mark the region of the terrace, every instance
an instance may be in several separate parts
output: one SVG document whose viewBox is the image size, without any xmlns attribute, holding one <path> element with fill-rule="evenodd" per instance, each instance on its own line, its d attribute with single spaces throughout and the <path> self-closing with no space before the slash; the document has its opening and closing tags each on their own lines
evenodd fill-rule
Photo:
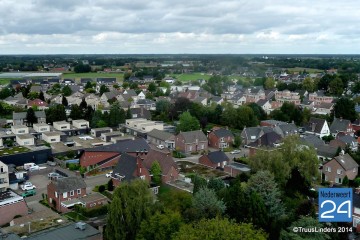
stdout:
<svg viewBox="0 0 360 240">
<path fill-rule="evenodd" d="M 213 177 L 218 178 L 228 176 L 228 174 L 222 171 L 216 169 L 212 169 L 208 167 L 198 164 L 192 163 L 194 162 L 182 161 L 178 161 L 177 163 L 180 170 L 180 173 L 184 174 L 186 177 L 190 177 L 196 174 L 208 179 L 209 178 Z"/>
<path fill-rule="evenodd" d="M 0 149 L 0 156 L 2 156 L 14 154 L 26 152 L 30 151 L 31 150 L 27 148 L 22 146 L 14 146 L 16 147 L 12 147 Z"/>
</svg>

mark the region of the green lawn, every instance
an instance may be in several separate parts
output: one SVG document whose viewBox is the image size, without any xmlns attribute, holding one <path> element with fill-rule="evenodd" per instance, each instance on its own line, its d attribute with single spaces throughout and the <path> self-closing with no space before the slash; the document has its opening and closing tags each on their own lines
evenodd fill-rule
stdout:
<svg viewBox="0 0 360 240">
<path fill-rule="evenodd" d="M 287 68 L 288 71 L 293 72 L 298 72 L 306 70 L 306 72 L 311 73 L 321 73 L 325 71 L 320 69 L 307 68 L 295 67 L 293 68 Z"/>
<path fill-rule="evenodd" d="M 116 77 L 118 83 L 123 81 L 123 74 L 121 73 L 96 73 L 90 72 L 92 73 L 63 73 L 62 77 L 63 79 L 68 78 L 75 79 L 76 81 L 80 81 L 81 78 L 94 78 L 94 80 L 99 77 L 105 78 L 107 77 L 111 78 Z"/>
<path fill-rule="evenodd" d="M 17 147 L 13 147 L 0 149 L 0 156 L 15 154 L 18 153 L 31 151 L 27 148 L 22 146 L 15 146 Z"/>
<path fill-rule="evenodd" d="M 181 81 L 186 82 L 193 80 L 203 79 L 207 80 L 212 76 L 210 75 L 209 75 L 201 73 L 188 73 L 184 74 L 173 74 L 172 76 L 176 78 L 176 79 Z"/>
<path fill-rule="evenodd" d="M 0 78 L 0 85 L 6 85 L 10 83 L 10 80 L 21 80 L 21 78 Z"/>
</svg>

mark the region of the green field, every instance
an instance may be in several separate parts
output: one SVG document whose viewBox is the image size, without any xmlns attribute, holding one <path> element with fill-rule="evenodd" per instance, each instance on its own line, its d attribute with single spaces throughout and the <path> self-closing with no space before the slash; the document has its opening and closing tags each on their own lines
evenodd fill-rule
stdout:
<svg viewBox="0 0 360 240">
<path fill-rule="evenodd" d="M 0 85 L 6 85 L 10 83 L 10 80 L 21 80 L 21 78 L 0 78 Z"/>
<path fill-rule="evenodd" d="M 106 77 L 110 78 L 116 77 L 118 83 L 123 81 L 123 74 L 121 73 L 94 73 L 90 72 L 92 73 L 63 73 L 62 78 L 63 79 L 69 78 L 71 79 L 75 79 L 76 81 L 80 81 L 81 78 L 93 78 L 95 79 L 99 77 L 100 78 L 106 78 Z"/>
<path fill-rule="evenodd" d="M 210 75 L 199 73 L 187 73 L 185 74 L 176 74 L 170 75 L 180 81 L 186 82 L 194 80 L 203 79 L 207 80 L 212 76 Z"/>
<path fill-rule="evenodd" d="M 302 71 L 306 70 L 306 72 L 311 73 L 321 73 L 325 71 L 320 69 L 307 68 L 296 67 L 292 68 L 287 68 L 288 71 L 293 72 L 301 72 L 299 71 L 304 72 Z"/>
</svg>

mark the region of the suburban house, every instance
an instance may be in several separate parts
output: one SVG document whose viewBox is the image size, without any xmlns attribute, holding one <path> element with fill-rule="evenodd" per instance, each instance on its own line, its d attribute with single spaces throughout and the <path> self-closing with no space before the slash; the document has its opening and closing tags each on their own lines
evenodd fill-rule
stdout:
<svg viewBox="0 0 360 240">
<path fill-rule="evenodd" d="M 11 126 L 11 129 L 12 133 L 17 135 L 22 134 L 29 134 L 29 127 L 28 127 L 24 125 L 15 125 Z"/>
<path fill-rule="evenodd" d="M 57 130 L 61 131 L 65 130 L 69 130 L 71 129 L 70 125 L 71 124 L 65 121 L 56 121 L 58 122 L 53 122 L 53 127 Z"/>
<path fill-rule="evenodd" d="M 207 166 L 211 168 L 223 168 L 227 165 L 229 164 L 229 159 L 227 155 L 222 151 L 218 151 L 214 152 L 209 152 L 208 154 L 202 155 L 199 159 L 199 163 Z"/>
<path fill-rule="evenodd" d="M 124 128 L 126 133 L 130 135 L 142 137 L 146 138 L 148 132 L 152 131 L 153 129 L 164 130 L 164 122 L 152 121 L 146 119 L 138 118 L 136 119 L 127 119 L 125 123 L 126 124 L 120 125 Z"/>
<path fill-rule="evenodd" d="M 118 186 L 122 182 L 127 181 L 125 182 L 129 182 L 132 180 L 139 178 L 145 180 L 149 182 L 151 181 L 151 177 L 149 172 L 145 165 L 140 157 L 141 156 L 132 156 L 126 153 L 123 153 L 117 163 L 114 169 L 111 177 L 113 182 L 114 186 Z"/>
<path fill-rule="evenodd" d="M 62 212 L 66 212 L 71 210 L 68 208 L 73 206 L 78 203 L 76 202 L 72 204 L 68 204 L 64 205 L 63 202 L 65 202 L 82 197 L 86 196 L 86 184 L 83 179 L 76 177 L 68 177 L 66 178 L 61 178 L 56 180 L 52 180 L 47 186 L 47 193 L 48 201 L 49 205 L 54 207 L 57 211 Z"/>
<path fill-rule="evenodd" d="M 77 120 L 72 120 L 72 124 L 74 128 L 80 129 L 84 129 L 89 128 L 89 122 L 87 120 L 79 119 Z"/>
<path fill-rule="evenodd" d="M 261 99 L 257 101 L 256 104 L 260 106 L 265 112 L 265 113 L 270 114 L 271 110 L 272 110 L 271 108 L 272 106 L 269 100 L 267 99 Z"/>
<path fill-rule="evenodd" d="M 143 162 L 146 168 L 150 171 L 151 169 L 152 164 L 157 160 L 161 168 L 162 174 L 162 183 L 166 183 L 171 182 L 178 179 L 179 173 L 178 167 L 170 153 L 166 153 L 152 149 L 148 152 L 148 154 L 144 156 L 144 158 Z"/>
<path fill-rule="evenodd" d="M 26 123 L 26 118 L 27 112 L 13 112 L 13 125 L 25 125 Z M 46 123 L 46 116 L 44 111 L 35 111 L 35 115 L 37 119 L 37 123 Z"/>
<path fill-rule="evenodd" d="M 319 138 L 330 135 L 330 129 L 328 124 L 326 120 L 324 119 L 317 118 L 311 117 L 308 123 L 304 126 L 305 130 L 305 133 L 311 134 L 321 137 Z"/>
<path fill-rule="evenodd" d="M 234 142 L 234 136 L 230 130 L 222 128 L 215 128 L 208 134 L 209 146 L 217 149 L 222 149 L 231 147 Z"/>
<path fill-rule="evenodd" d="M 0 191 L 0 225 L 4 225 L 8 223 L 13 220 L 15 216 L 20 216 L 18 215 L 24 216 L 28 215 L 28 207 L 23 197 L 14 192 L 10 190 L 6 190 L 4 191 Z M 0 177 L 6 173 L 1 174 L 0 172 Z"/>
<path fill-rule="evenodd" d="M 333 136 L 336 137 L 339 135 L 347 135 L 354 136 L 354 132 L 352 124 L 349 120 L 344 119 L 340 118 L 334 118 L 334 119 L 331 125 L 330 126 L 330 131 Z"/>
<path fill-rule="evenodd" d="M 112 128 L 108 127 L 105 127 L 101 128 L 92 128 L 90 134 L 95 137 L 100 137 L 102 133 L 108 133 L 113 131 Z"/>
<path fill-rule="evenodd" d="M 27 105 L 29 109 L 29 107 L 35 107 L 40 110 L 44 110 L 48 108 L 48 103 L 42 100 L 38 99 L 33 99 L 35 100 L 29 100 Z"/>
<path fill-rule="evenodd" d="M 266 151 L 270 151 L 281 144 L 282 138 L 280 135 L 273 131 L 272 132 L 268 132 L 263 134 L 263 135 L 253 142 L 252 142 L 248 145 L 249 147 L 249 156 L 251 156 L 255 155 L 258 150 Z"/>
<path fill-rule="evenodd" d="M 325 163 L 323 166 L 322 172 L 324 177 L 324 180 L 330 182 L 337 184 L 341 184 L 342 183 L 345 176 L 350 180 L 354 180 L 356 177 L 358 173 L 358 168 L 359 166 L 355 161 L 349 154 L 345 154 L 342 152 L 339 156 L 335 157 L 331 160 Z"/>
<path fill-rule="evenodd" d="M 35 123 L 37 124 L 33 124 L 33 128 L 35 132 L 36 131 L 38 133 L 49 132 L 50 130 L 50 126 L 48 124 L 44 123 Z"/>
<path fill-rule="evenodd" d="M 332 103 L 334 99 L 332 96 L 326 96 L 324 92 L 325 91 L 316 91 L 318 92 L 310 93 L 309 94 L 309 100 L 314 102 L 316 106 L 317 105 L 320 105 L 322 103 Z"/>
<path fill-rule="evenodd" d="M 343 136 L 338 136 L 338 138 L 330 141 L 329 145 L 330 145 L 337 148 L 340 147 L 344 150 L 348 147 L 351 151 L 357 151 L 358 149 L 358 143 L 357 139 L 354 138 L 349 135 L 341 135 Z"/>
<path fill-rule="evenodd" d="M 287 136 L 293 135 L 297 135 L 299 133 L 298 130 L 297 126 L 293 123 L 287 123 L 283 124 L 277 125 L 272 129 L 283 138 Z"/>
<path fill-rule="evenodd" d="M 169 149 L 175 149 L 175 136 L 172 134 L 161 130 L 155 129 L 154 129 L 147 133 L 147 138 L 148 142 L 157 145 L 162 145 L 165 147 Z"/>
<path fill-rule="evenodd" d="M 175 148 L 179 151 L 181 151 L 185 153 L 188 153 L 200 151 L 207 151 L 208 149 L 208 142 L 207 138 L 204 133 L 200 130 L 195 130 L 197 131 L 181 132 L 175 137 Z"/>
<path fill-rule="evenodd" d="M 20 134 L 16 135 L 16 141 L 18 145 L 23 146 L 30 146 L 35 145 L 35 137 L 33 135 L 29 134 Z"/>
<path fill-rule="evenodd" d="M 270 127 L 265 126 L 263 127 L 244 127 L 244 128 L 241 134 L 242 142 L 245 145 L 247 145 L 255 141 L 259 138 L 264 134 L 268 132 L 273 132 L 273 129 Z"/>
<path fill-rule="evenodd" d="M 43 140 L 48 143 L 54 143 L 61 142 L 61 137 L 64 133 L 58 131 L 54 131 L 52 132 L 43 132 L 42 135 L 42 140 Z"/>
<path fill-rule="evenodd" d="M 228 173 L 231 177 L 235 177 L 240 174 L 243 173 L 249 173 L 251 169 L 250 168 L 248 165 L 243 164 L 235 162 L 231 163 L 230 163 L 224 167 L 224 172 Z"/>
<path fill-rule="evenodd" d="M 333 110 L 334 104 L 335 103 L 329 103 L 323 102 L 318 105 L 314 105 L 313 112 L 315 114 L 326 115 L 330 115 L 332 110 Z"/>
</svg>

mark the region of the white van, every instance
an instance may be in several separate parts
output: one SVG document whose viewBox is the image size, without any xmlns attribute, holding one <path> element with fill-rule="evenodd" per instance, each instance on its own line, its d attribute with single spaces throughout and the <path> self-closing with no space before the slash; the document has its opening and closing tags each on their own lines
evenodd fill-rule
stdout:
<svg viewBox="0 0 360 240">
<path fill-rule="evenodd" d="M 24 170 L 28 170 L 32 167 L 37 166 L 35 163 L 25 163 L 24 166 Z"/>
<path fill-rule="evenodd" d="M 29 168 L 29 170 L 30 172 L 39 170 L 39 166 L 37 165 L 35 165 Z"/>
</svg>

